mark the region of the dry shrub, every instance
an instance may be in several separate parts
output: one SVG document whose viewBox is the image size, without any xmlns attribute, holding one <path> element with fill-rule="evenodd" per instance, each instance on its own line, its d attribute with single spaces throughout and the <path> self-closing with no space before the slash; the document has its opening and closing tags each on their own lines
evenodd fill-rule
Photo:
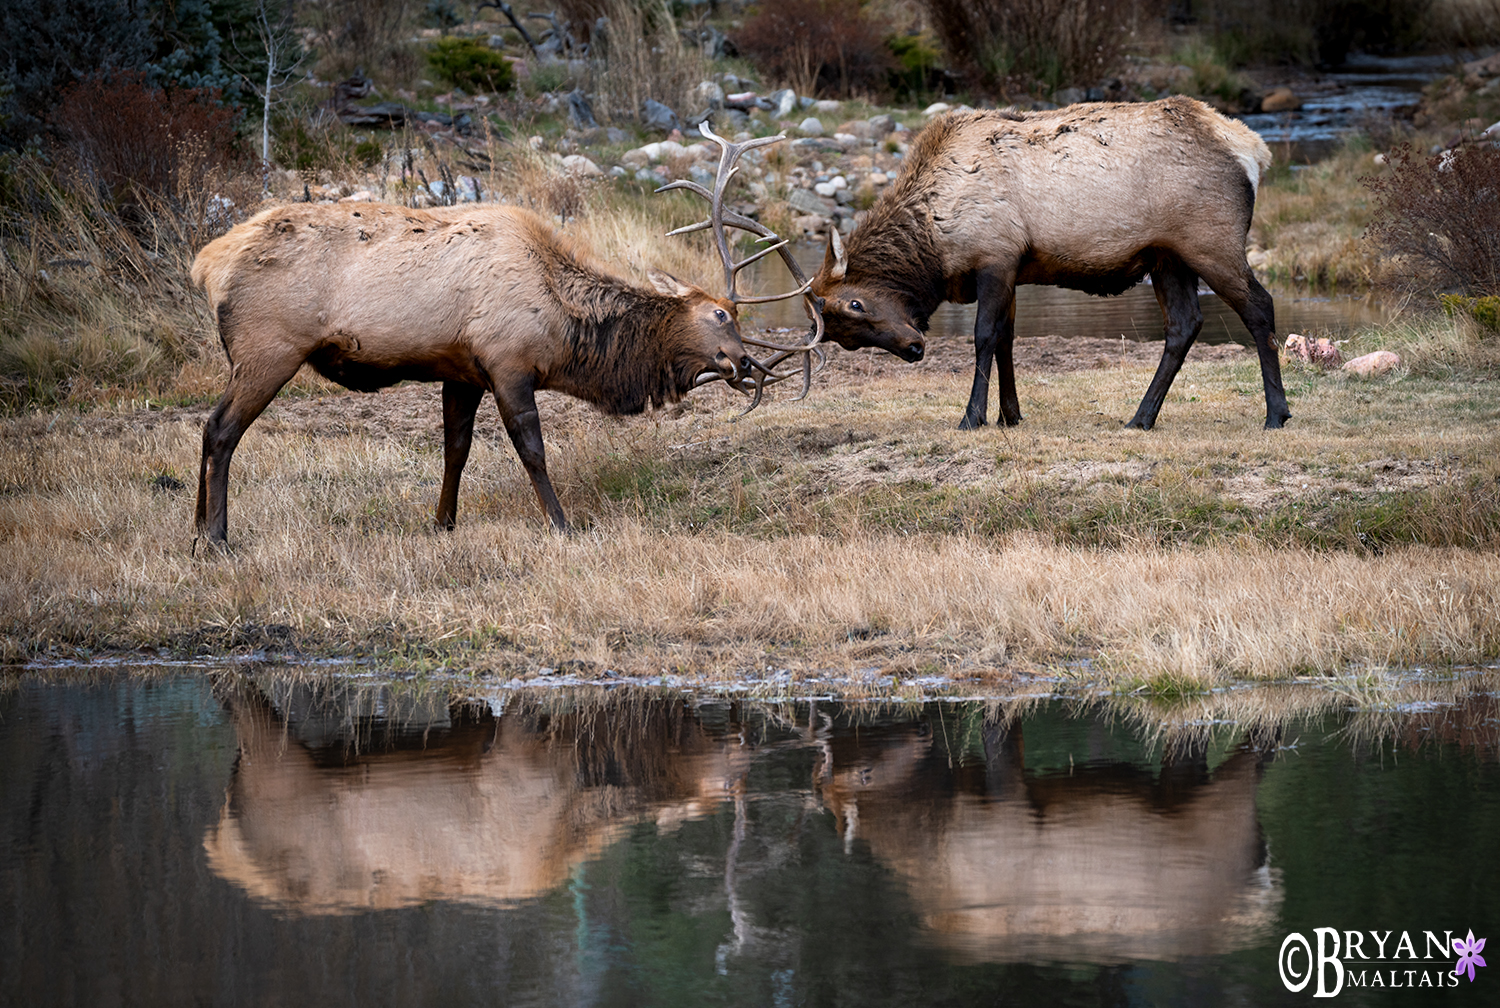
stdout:
<svg viewBox="0 0 1500 1008">
<path fill-rule="evenodd" d="M 77 170 L 92 179 L 117 202 L 134 202 L 141 191 L 161 197 L 202 187 L 210 172 L 227 170 L 243 159 L 235 135 L 236 112 L 220 104 L 218 89 L 198 88 L 181 89 L 152 87 L 142 72 L 122 71 L 95 75 L 69 86 L 49 120 L 61 133 Z"/>
<path fill-rule="evenodd" d="M 307 23 L 314 33 L 312 42 L 323 56 L 319 68 L 325 77 L 342 77 L 361 67 L 380 67 L 385 73 L 397 78 L 413 75 L 420 67 L 420 57 L 416 49 L 407 43 L 414 30 L 418 5 L 408 0 L 320 0 L 302 6 Z"/>
<path fill-rule="evenodd" d="M 1409 144 L 1392 152 L 1390 173 L 1365 181 L 1377 201 L 1375 219 L 1365 236 L 1400 265 L 1389 271 L 1390 282 L 1405 289 L 1446 288 L 1477 296 L 1500 294 L 1500 150 L 1481 144 L 1470 144 L 1428 158 L 1414 152 Z"/>
<path fill-rule="evenodd" d="M 1045 95 L 1068 85 L 1094 86 L 1114 70 L 1137 26 L 1160 6 L 1151 0 L 1131 0 L 1121 3 L 1103 3 L 1096 0 L 925 0 L 926 8 L 952 59 L 975 77 L 976 83 L 997 89 L 1003 96 L 1015 93 Z"/>
<path fill-rule="evenodd" d="M 655 99 L 683 115 L 691 114 L 689 94 L 696 85 L 712 75 L 712 67 L 699 46 L 684 43 L 670 4 L 661 0 L 609 0 L 603 9 L 609 20 L 607 31 L 593 42 L 597 60 L 591 61 L 587 87 L 597 116 L 634 120 L 645 98 Z"/>
<path fill-rule="evenodd" d="M 858 0 L 764 0 L 755 15 L 733 36 L 738 49 L 771 79 L 788 84 L 801 94 L 822 94 L 840 97 L 884 92 L 888 87 L 890 75 L 898 65 L 883 41 L 890 28 L 870 14 Z"/>
</svg>

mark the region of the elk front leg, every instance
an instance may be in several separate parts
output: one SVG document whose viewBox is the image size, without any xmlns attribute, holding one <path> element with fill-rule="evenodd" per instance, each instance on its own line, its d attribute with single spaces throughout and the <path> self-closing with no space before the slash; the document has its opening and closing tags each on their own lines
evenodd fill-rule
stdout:
<svg viewBox="0 0 1500 1008">
<path fill-rule="evenodd" d="M 1165 345 L 1159 366 L 1134 416 L 1125 426 L 1148 430 L 1152 428 L 1168 391 L 1183 363 L 1186 355 L 1201 330 L 1202 316 L 1197 292 L 1198 276 L 1193 270 L 1179 263 L 1170 268 L 1163 267 L 1151 272 L 1153 289 L 1164 316 Z"/>
<path fill-rule="evenodd" d="M 227 538 L 227 494 L 229 465 L 234 451 L 246 430 L 303 363 L 303 356 L 288 352 L 280 355 L 270 348 L 268 353 L 231 363 L 231 375 L 225 394 L 205 424 L 196 512 L 197 533 L 212 542 L 224 542 Z"/>
<path fill-rule="evenodd" d="M 540 503 L 557 532 L 568 532 L 568 525 L 546 470 L 543 442 L 533 387 L 529 378 L 525 383 L 508 388 L 497 388 L 495 394 L 505 427 L 529 476 Z"/>
<path fill-rule="evenodd" d="M 444 473 L 435 516 L 435 527 L 450 532 L 456 523 L 456 505 L 461 475 L 469 455 L 476 413 L 485 391 L 482 387 L 460 382 L 445 381 L 442 388 L 444 433 Z"/>
<path fill-rule="evenodd" d="M 1008 426 L 1018 425 L 1022 419 L 1015 383 L 1013 356 L 1014 321 L 1014 270 L 982 270 L 977 277 L 976 288 L 978 306 L 974 331 L 975 353 L 975 374 L 969 402 L 959 428 L 967 431 L 984 425 L 986 420 L 990 373 L 993 365 L 999 380 L 999 401 L 1000 419 Z"/>
</svg>

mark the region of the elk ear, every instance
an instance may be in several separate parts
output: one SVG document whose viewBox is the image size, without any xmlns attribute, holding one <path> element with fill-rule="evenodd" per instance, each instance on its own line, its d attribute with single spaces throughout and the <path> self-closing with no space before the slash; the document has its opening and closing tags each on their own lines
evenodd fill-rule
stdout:
<svg viewBox="0 0 1500 1008">
<path fill-rule="evenodd" d="M 693 285 L 684 283 L 671 275 L 659 269 L 650 269 L 647 275 L 652 286 L 660 293 L 667 296 L 682 298 L 688 297 L 697 289 Z"/>
<path fill-rule="evenodd" d="M 829 243 L 825 256 L 823 271 L 829 280 L 837 281 L 843 278 L 847 269 L 847 258 L 836 226 L 831 226 L 829 232 Z"/>
</svg>

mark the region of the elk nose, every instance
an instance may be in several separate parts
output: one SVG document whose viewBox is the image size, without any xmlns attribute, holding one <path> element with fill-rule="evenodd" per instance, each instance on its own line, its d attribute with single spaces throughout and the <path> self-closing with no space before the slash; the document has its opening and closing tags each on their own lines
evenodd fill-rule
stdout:
<svg viewBox="0 0 1500 1008">
<path fill-rule="evenodd" d="M 737 379 L 743 373 L 742 368 L 746 366 L 743 357 L 738 367 L 727 353 L 722 350 L 717 353 L 714 361 L 715 367 L 719 374 L 727 379 Z"/>
<path fill-rule="evenodd" d="M 924 342 L 919 339 L 913 341 L 906 349 L 906 357 L 909 362 L 917 362 L 923 359 L 925 351 Z"/>
</svg>

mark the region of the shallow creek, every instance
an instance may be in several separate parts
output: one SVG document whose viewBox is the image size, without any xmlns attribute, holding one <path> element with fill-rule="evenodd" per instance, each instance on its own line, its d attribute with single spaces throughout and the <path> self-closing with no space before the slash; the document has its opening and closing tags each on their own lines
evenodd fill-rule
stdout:
<svg viewBox="0 0 1500 1008">
<path fill-rule="evenodd" d="M 1174 708 L 1051 698 L 872 703 L 696 699 L 621 689 L 450 698 L 444 693 L 329 676 L 221 668 L 59 680 L 27 675 L 9 680 L 0 707 L 0 1004 L 889 1005 L 933 1004 L 1266 1005 L 1304 1002 L 1321 984 L 1352 1004 L 1493 1003 L 1494 970 L 1455 977 L 1456 940 L 1500 930 L 1500 698 L 1493 676 L 1438 686 L 1421 701 L 1383 702 L 1357 692 L 1233 691 Z"/>
</svg>

